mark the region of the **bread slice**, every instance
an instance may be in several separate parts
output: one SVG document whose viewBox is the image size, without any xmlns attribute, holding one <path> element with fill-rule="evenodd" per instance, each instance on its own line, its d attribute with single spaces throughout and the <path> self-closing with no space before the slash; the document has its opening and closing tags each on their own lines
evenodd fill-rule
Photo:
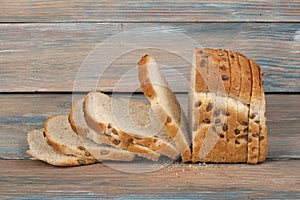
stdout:
<svg viewBox="0 0 300 200">
<path fill-rule="evenodd" d="M 157 116 L 159 120 L 163 123 L 168 133 L 174 140 L 177 147 L 181 154 L 182 161 L 185 162 L 191 161 L 191 150 L 190 148 L 191 142 L 190 136 L 187 131 L 187 127 L 186 118 L 175 95 L 171 90 L 166 80 L 159 70 L 157 64 L 154 59 L 151 55 L 146 55 L 138 62 L 138 72 L 141 88 L 145 96 L 147 97 L 151 104 L 151 107 Z"/>
<path fill-rule="evenodd" d="M 262 74 L 260 66 L 256 64 L 253 60 L 249 59 L 250 67 L 251 65 L 252 79 L 252 88 L 250 108 L 249 119 L 249 123 L 248 146 L 248 157 L 247 162 L 250 164 L 255 164 L 259 162 L 260 148 L 265 148 L 265 146 L 260 146 L 260 138 L 263 139 L 266 137 L 265 112 L 265 102 L 263 93 L 262 78 Z M 261 155 L 261 160 L 265 156 Z M 264 133 L 262 133 L 263 127 L 264 129 Z M 260 137 L 261 132 L 262 134 L 263 137 Z M 266 143 L 263 145 L 267 145 Z M 264 154 L 266 153 L 261 153 Z"/>
<path fill-rule="evenodd" d="M 159 153 L 174 159 L 180 154 L 172 144 L 172 139 L 158 120 L 152 111 L 151 106 L 139 101 L 120 98 L 112 98 L 105 94 L 100 92 L 91 92 L 85 97 L 84 107 L 85 119 L 90 128 L 99 134 L 104 134 L 113 145 L 119 148 L 127 150 L 134 153 L 144 153 L 148 154 L 155 153 Z"/>
<path fill-rule="evenodd" d="M 98 134 L 88 126 L 85 120 L 83 108 L 84 103 L 84 99 L 79 99 L 73 103 L 70 112 L 69 121 L 73 130 L 79 135 L 83 137 L 86 137 L 98 144 L 104 144 L 108 145 L 112 147 L 110 142 L 104 134 Z M 136 154 L 139 156 L 146 158 L 150 160 L 156 161 L 160 158 L 160 154 L 155 152 L 150 152 L 152 153 L 146 153 Z M 138 148 L 142 148 L 144 147 L 140 147 Z"/>
<path fill-rule="evenodd" d="M 37 159 L 52 165 L 57 166 L 76 166 L 95 163 L 98 161 L 95 159 L 88 158 L 84 159 L 76 156 L 68 155 L 66 155 L 60 152 L 55 149 L 50 145 L 48 143 L 43 129 L 39 129 L 41 130 L 34 130 L 28 133 L 27 135 L 27 139 L 29 147 L 27 154 Z"/>
<path fill-rule="evenodd" d="M 53 115 L 47 119 L 44 126 L 45 130 L 45 134 L 49 142 L 54 148 L 63 153 L 67 155 L 73 155 L 85 159 L 95 159 L 100 162 L 104 160 L 125 161 L 130 161 L 134 159 L 135 155 L 129 152 L 119 149 L 117 149 L 107 145 L 100 145 L 95 143 L 91 140 L 80 136 L 74 133 L 68 121 L 68 115 Z"/>
<path fill-rule="evenodd" d="M 248 154 L 248 143 L 249 121 L 249 111 L 251 101 L 252 85 L 252 76 L 251 69 L 248 58 L 247 58 L 243 55 L 239 53 L 234 53 L 235 57 L 236 55 L 238 59 L 238 64 L 240 67 L 241 81 L 240 85 L 241 85 L 238 99 L 239 103 L 237 107 L 238 109 L 237 122 L 237 126 L 235 131 L 236 137 L 236 149 L 235 158 L 237 162 L 247 162 Z"/>
<path fill-rule="evenodd" d="M 110 143 L 106 136 L 102 134 L 97 134 L 96 132 L 89 128 L 85 120 L 84 115 L 83 107 L 84 99 L 79 99 L 75 101 L 74 101 L 70 110 L 69 121 L 72 128 L 74 132 L 83 137 L 86 137 L 94 141 L 95 143 L 102 144 L 110 145 Z"/>
</svg>

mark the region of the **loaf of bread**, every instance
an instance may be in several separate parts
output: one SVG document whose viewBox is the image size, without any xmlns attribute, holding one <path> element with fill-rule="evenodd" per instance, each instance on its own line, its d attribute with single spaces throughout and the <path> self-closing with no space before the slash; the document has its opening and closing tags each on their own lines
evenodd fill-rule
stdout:
<svg viewBox="0 0 300 200">
<path fill-rule="evenodd" d="M 224 50 L 202 49 L 196 48 L 194 54 L 194 62 L 191 71 L 191 75 L 189 99 L 189 110 L 190 128 L 192 131 L 192 141 L 193 145 L 192 150 L 193 154 L 192 159 L 193 162 L 216 162 L 231 163 L 246 162 L 252 164 L 265 160 L 267 152 L 267 132 L 265 114 L 265 102 L 262 84 L 262 76 L 260 67 L 251 60 L 239 53 Z"/>
</svg>

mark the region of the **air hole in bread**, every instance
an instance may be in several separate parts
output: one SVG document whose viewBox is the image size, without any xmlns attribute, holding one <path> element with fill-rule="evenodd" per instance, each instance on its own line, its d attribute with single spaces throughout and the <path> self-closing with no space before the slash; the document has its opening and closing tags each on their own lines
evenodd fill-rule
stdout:
<svg viewBox="0 0 300 200">
<path fill-rule="evenodd" d="M 260 122 L 260 120 L 255 120 L 255 123 L 259 124 Z"/>
<path fill-rule="evenodd" d="M 109 123 L 107 126 L 108 129 L 111 129 L 112 127 L 111 123 L 110 125 Z"/>
<path fill-rule="evenodd" d="M 239 140 L 235 140 L 235 144 L 238 144 L 239 146 L 240 142 Z"/>
<path fill-rule="evenodd" d="M 249 132 L 248 131 L 248 127 L 247 127 L 242 131 L 245 133 Z"/>
<path fill-rule="evenodd" d="M 220 133 L 219 136 L 220 138 L 224 138 L 225 137 L 224 134 Z"/>
</svg>

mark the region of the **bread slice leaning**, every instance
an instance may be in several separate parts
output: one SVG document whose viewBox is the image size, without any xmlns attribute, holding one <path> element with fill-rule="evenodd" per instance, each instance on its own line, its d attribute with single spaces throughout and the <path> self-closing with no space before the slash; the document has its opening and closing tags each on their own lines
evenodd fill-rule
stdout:
<svg viewBox="0 0 300 200">
<path fill-rule="evenodd" d="M 76 134 L 72 129 L 68 121 L 68 115 L 53 115 L 47 119 L 44 126 L 45 130 L 45 134 L 49 142 L 54 148 L 67 155 L 72 155 L 86 159 L 95 159 L 100 162 L 104 160 L 125 161 L 130 161 L 134 159 L 135 155 L 129 152 L 119 149 L 114 148 L 110 146 L 97 144 L 88 138 L 82 137 Z"/>
<path fill-rule="evenodd" d="M 148 154 L 155 153 L 159 153 L 174 159 L 179 155 L 178 150 L 171 144 L 172 139 L 160 124 L 161 124 L 152 112 L 151 107 L 143 102 L 121 98 L 113 98 L 101 92 L 91 92 L 85 97 L 84 108 L 85 118 L 89 126 L 97 133 L 106 135 L 109 141 L 116 147 L 136 153 L 144 153 Z"/>
<path fill-rule="evenodd" d="M 95 163 L 98 160 L 88 158 L 84 159 L 79 157 L 70 155 L 66 155 L 58 151 L 48 144 L 46 137 L 44 134 L 44 129 L 39 129 L 41 130 L 34 130 L 28 133 L 27 135 L 27 139 L 29 147 L 27 154 L 37 159 L 52 165 L 57 166 L 76 166 Z"/>
<path fill-rule="evenodd" d="M 138 62 L 138 73 L 140 85 L 143 92 L 150 102 L 151 103 L 151 107 L 157 116 L 159 120 L 163 123 L 169 135 L 174 140 L 177 147 L 181 154 L 182 161 L 187 162 L 191 160 L 190 137 L 187 131 L 187 126 L 185 114 L 181 108 L 178 100 L 174 94 L 171 90 L 166 80 L 159 70 L 157 64 L 154 59 L 151 55 L 146 55 Z"/>
<path fill-rule="evenodd" d="M 79 135 L 90 139 L 96 143 L 99 144 L 105 144 L 110 146 L 113 148 L 112 144 L 110 142 L 104 134 L 98 134 L 88 126 L 85 120 L 83 108 L 84 103 L 84 99 L 79 99 L 75 101 L 74 102 L 71 108 L 69 117 L 69 121 L 73 130 Z M 150 153 L 140 153 L 142 154 L 137 153 L 137 155 L 146 158 L 150 160 L 156 161 L 160 158 L 160 154 L 158 153 L 152 152 Z M 146 147 L 143 148 L 146 149 Z"/>
</svg>

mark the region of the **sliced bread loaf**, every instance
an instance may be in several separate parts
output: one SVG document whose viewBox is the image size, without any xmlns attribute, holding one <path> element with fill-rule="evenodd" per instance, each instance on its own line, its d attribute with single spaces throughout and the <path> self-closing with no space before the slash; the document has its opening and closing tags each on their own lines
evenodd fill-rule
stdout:
<svg viewBox="0 0 300 200">
<path fill-rule="evenodd" d="M 117 149 L 107 145 L 102 145 L 98 144 L 87 138 L 77 135 L 72 129 L 68 121 L 68 115 L 53 115 L 47 119 L 44 126 L 45 130 L 45 134 L 49 142 L 54 148 L 67 155 L 74 155 L 81 158 L 86 159 L 96 159 L 99 161 L 107 160 L 122 161 L 130 161 L 134 159 L 135 155 L 129 152 L 119 149 Z"/>
<path fill-rule="evenodd" d="M 157 116 L 161 123 L 163 123 L 170 137 L 174 139 L 176 145 L 181 154 L 182 161 L 186 162 L 191 160 L 191 151 L 190 147 L 191 143 L 190 136 L 188 135 L 187 128 L 186 118 L 184 113 L 180 106 L 179 102 L 174 94 L 171 90 L 166 80 L 159 70 L 157 64 L 154 59 L 151 55 L 146 55 L 138 62 L 138 74 L 141 88 L 145 96 L 147 97 L 151 104 L 151 107 Z"/>
<path fill-rule="evenodd" d="M 105 144 L 110 146 L 113 148 L 112 144 L 110 142 L 104 134 L 98 134 L 88 126 L 85 120 L 83 108 L 84 103 L 84 99 L 79 99 L 73 103 L 70 113 L 69 119 L 72 129 L 79 135 L 83 137 L 86 137 L 98 144 Z M 140 156 L 151 160 L 156 161 L 160 158 L 160 154 L 156 152 L 152 152 L 148 153 L 140 153 L 142 154 L 136 153 Z M 142 149 L 142 148 L 146 149 L 146 147 L 140 147 L 140 146 L 138 147 Z"/>
<path fill-rule="evenodd" d="M 57 166 L 76 166 L 95 163 L 98 160 L 91 158 L 82 158 L 75 156 L 70 155 L 66 155 L 60 152 L 55 149 L 50 145 L 49 145 L 43 129 L 39 129 L 41 130 L 34 130 L 28 133 L 27 135 L 27 139 L 29 147 L 27 154 L 37 159 L 45 162 L 52 165 Z"/>
<path fill-rule="evenodd" d="M 207 49 L 195 49 L 195 67 L 192 71 L 191 76 L 190 108 L 191 112 L 190 120 L 192 121 L 193 143 L 193 162 L 247 162 L 253 164 L 261 162 L 266 158 L 267 150 L 267 131 L 265 113 L 265 103 L 261 77 L 261 69 L 254 62 L 239 53 L 223 50 Z M 214 75 L 213 69 L 218 69 L 217 79 Z M 202 153 L 208 150 L 208 145 L 213 147 L 209 153 Z M 215 135 L 220 136 L 215 142 L 209 143 L 209 141 L 214 141 Z M 219 90 L 223 84 L 224 90 Z M 221 106 L 222 104 L 226 107 Z"/>
<path fill-rule="evenodd" d="M 136 153 L 159 153 L 174 159 L 179 155 L 178 151 L 172 144 L 172 139 L 168 134 L 164 128 L 159 125 L 161 124 L 152 112 L 151 106 L 139 101 L 120 98 L 112 98 L 105 94 L 100 92 L 91 92 L 85 97 L 84 108 L 85 118 L 89 126 L 97 133 L 106 135 L 109 141 L 116 147 Z"/>
</svg>

